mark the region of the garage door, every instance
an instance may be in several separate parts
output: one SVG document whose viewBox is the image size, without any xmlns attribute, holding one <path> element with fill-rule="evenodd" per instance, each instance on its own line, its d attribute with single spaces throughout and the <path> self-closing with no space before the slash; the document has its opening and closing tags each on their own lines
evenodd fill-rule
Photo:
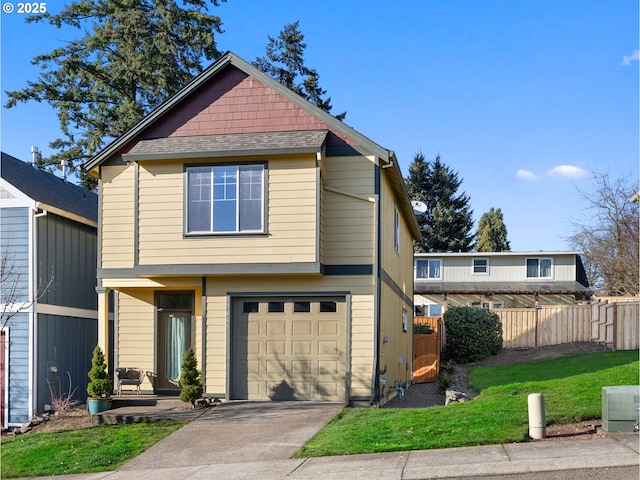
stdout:
<svg viewBox="0 0 640 480">
<path fill-rule="evenodd" d="M 268 400 L 298 400 L 345 401 L 345 363 L 346 311 L 344 298 L 238 298 L 233 302 L 232 345 L 232 378 L 231 395 L 233 399 Z"/>
</svg>

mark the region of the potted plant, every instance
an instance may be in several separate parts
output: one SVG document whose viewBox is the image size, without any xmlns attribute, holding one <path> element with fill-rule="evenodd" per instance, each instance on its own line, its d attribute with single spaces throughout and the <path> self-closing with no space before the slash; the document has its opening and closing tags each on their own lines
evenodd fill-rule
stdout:
<svg viewBox="0 0 640 480">
<path fill-rule="evenodd" d="M 104 354 L 98 344 L 93 351 L 92 363 L 92 367 L 88 374 L 90 381 L 87 387 L 87 392 L 89 396 L 87 400 L 87 406 L 89 411 L 92 415 L 111 408 L 112 401 L 111 397 L 112 387 L 112 381 L 107 369 Z"/>
</svg>

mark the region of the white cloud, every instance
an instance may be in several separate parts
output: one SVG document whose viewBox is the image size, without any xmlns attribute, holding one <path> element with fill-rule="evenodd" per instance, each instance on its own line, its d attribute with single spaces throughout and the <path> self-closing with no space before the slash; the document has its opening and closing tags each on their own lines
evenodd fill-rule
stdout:
<svg viewBox="0 0 640 480">
<path fill-rule="evenodd" d="M 622 60 L 619 65 L 628 66 L 632 66 L 632 62 L 635 61 L 639 61 L 640 59 L 640 50 L 636 49 L 632 52 L 632 54 L 628 56 L 623 56 Z"/>
<path fill-rule="evenodd" d="M 555 178 L 563 178 L 578 179 L 586 177 L 588 174 L 588 172 L 582 168 L 571 165 L 559 165 L 549 170 L 548 175 Z"/>
<path fill-rule="evenodd" d="M 521 169 L 519 169 L 516 173 L 516 178 L 526 181 L 533 181 L 537 179 L 536 175 L 532 172 Z"/>
</svg>

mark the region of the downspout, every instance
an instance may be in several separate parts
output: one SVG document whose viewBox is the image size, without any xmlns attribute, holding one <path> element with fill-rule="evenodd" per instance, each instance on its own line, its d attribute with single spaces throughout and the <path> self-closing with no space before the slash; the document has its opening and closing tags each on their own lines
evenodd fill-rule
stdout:
<svg viewBox="0 0 640 480">
<path fill-rule="evenodd" d="M 44 217 L 48 215 L 48 211 L 40 208 L 40 202 L 36 202 L 32 209 L 34 213 L 32 217 L 29 245 L 31 245 L 29 275 L 31 276 L 30 287 L 30 294 L 27 300 L 31 302 L 30 314 L 31 320 L 28 325 L 30 342 L 28 360 L 29 364 L 28 375 L 28 385 L 30 385 L 30 390 L 31 399 L 30 403 L 29 420 L 37 414 L 38 407 L 37 402 L 39 386 L 37 380 L 36 366 L 39 364 L 37 334 L 38 336 L 38 316 L 37 305 L 39 298 L 38 265 L 38 218 Z"/>
<path fill-rule="evenodd" d="M 381 181 L 380 167 L 376 164 L 374 167 L 374 186 L 375 208 L 374 247 L 375 251 L 374 256 L 374 282 L 375 296 L 376 300 L 374 304 L 374 360 L 371 389 L 370 405 L 374 405 L 379 399 L 380 352 L 381 310 L 381 277 L 380 273 L 381 267 L 381 224 L 380 187 Z"/>
<path fill-rule="evenodd" d="M 204 275 L 202 278 L 201 309 L 201 327 L 202 331 L 201 360 L 201 373 L 202 383 L 206 394 L 206 354 L 207 332 L 207 300 L 206 302 L 207 294 L 207 279 Z"/>
</svg>

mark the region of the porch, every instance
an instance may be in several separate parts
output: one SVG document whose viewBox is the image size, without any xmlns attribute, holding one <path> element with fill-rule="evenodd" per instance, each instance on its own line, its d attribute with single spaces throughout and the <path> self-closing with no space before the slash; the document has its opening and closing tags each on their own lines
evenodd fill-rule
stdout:
<svg viewBox="0 0 640 480">
<path fill-rule="evenodd" d="M 193 408 L 190 403 L 182 402 L 178 396 L 124 394 L 120 397 L 112 397 L 112 409 L 92 415 L 92 421 L 93 425 L 112 424 L 127 424 L 145 421 L 161 421 L 165 420 L 190 421 L 202 415 L 210 406 L 214 406 L 218 402 L 211 402 L 205 407 Z"/>
</svg>

